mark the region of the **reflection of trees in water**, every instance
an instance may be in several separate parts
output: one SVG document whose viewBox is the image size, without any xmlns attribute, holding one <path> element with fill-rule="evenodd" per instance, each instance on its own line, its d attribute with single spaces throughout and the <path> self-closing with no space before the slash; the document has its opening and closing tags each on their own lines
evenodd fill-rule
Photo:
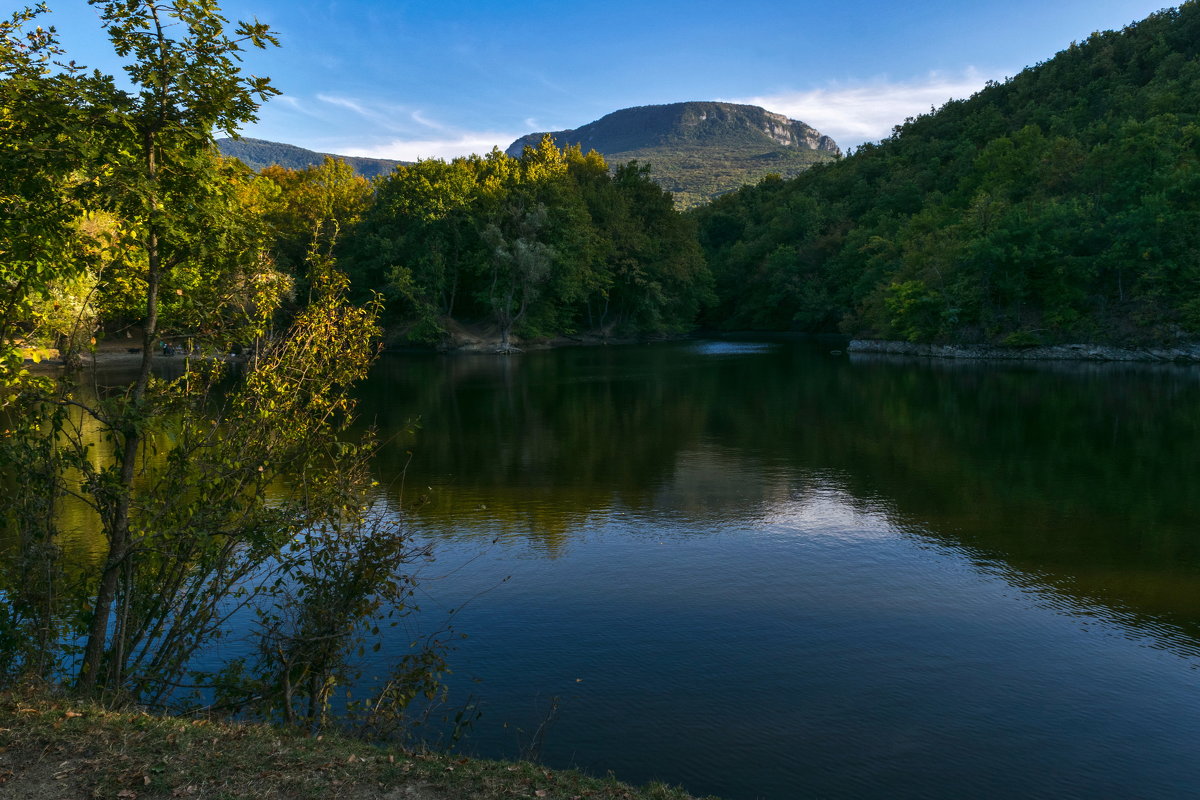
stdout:
<svg viewBox="0 0 1200 800">
<path fill-rule="evenodd" d="M 623 510 L 650 515 L 665 510 L 715 522 L 765 508 L 815 475 L 837 474 L 839 486 L 874 509 L 883 502 L 905 526 L 912 524 L 940 540 L 1006 563 L 1063 591 L 1165 617 L 1189 627 L 1200 622 L 1200 539 L 1194 486 L 1200 469 L 1200 382 L 1194 369 L 1129 365 L 1036 365 L 844 360 L 798 346 L 726 358 L 703 356 L 687 344 L 538 352 L 514 358 L 472 357 L 389 359 L 365 390 L 364 417 L 376 417 L 385 431 L 407 417 L 421 417 L 421 431 L 387 448 L 375 467 L 385 483 L 398 474 L 413 450 L 406 492 L 411 497 L 432 485 L 432 502 L 419 513 L 428 528 L 462 534 L 539 536 L 552 554 L 600 516 Z"/>
<path fill-rule="evenodd" d="M 67 494 L 55 499 L 53 506 L 57 536 L 55 543 L 62 551 L 64 569 L 67 575 L 78 578 L 97 567 L 107 551 L 107 544 L 102 535 L 99 517 L 92 506 L 72 494 Z M 66 431 L 61 438 L 60 446 L 66 445 L 68 435 L 88 444 L 85 457 L 95 471 L 99 472 L 115 463 L 115 443 L 102 435 L 102 426 L 96 419 L 76 408 L 66 410 Z M 81 403 L 92 404 L 115 389 L 122 387 L 136 376 L 125 371 L 100 371 L 86 370 L 78 392 Z M 5 540 L 0 527 L 0 546 L 10 560 L 16 557 L 21 545 L 15 540 Z M 69 469 L 66 475 L 67 487 L 78 492 L 82 476 L 77 469 Z M 155 452 L 153 440 L 146 451 Z"/>
<path fill-rule="evenodd" d="M 55 504 L 56 529 L 59 535 L 56 543 L 62 550 L 66 570 L 69 575 L 79 575 L 98 566 L 107 549 L 96 510 L 77 497 L 68 494 L 58 498 Z M 110 367 L 100 366 L 83 370 L 80 374 L 76 395 L 78 402 L 93 406 L 103 398 L 122 394 L 137 377 L 136 367 L 122 366 Z M 116 454 L 113 440 L 102 435 L 102 426 L 96 419 L 77 408 L 67 410 L 67 432 L 88 445 L 86 458 L 97 472 L 116 463 Z M 154 471 L 162 466 L 170 445 L 169 436 L 152 433 L 143 452 L 144 468 L 135 480 L 136 484 L 144 488 Z M 157 378 L 172 380 L 184 374 L 188 361 L 184 357 L 159 359 L 154 362 L 154 373 Z M 77 491 L 81 476 L 77 470 L 68 470 L 67 477 Z M 0 546 L 11 553 L 18 545 L 13 541 L 4 541 L 0 535 Z"/>
<path fill-rule="evenodd" d="M 481 534 L 526 532 L 551 542 L 581 528 L 593 514 L 610 512 L 616 506 L 641 507 L 649 502 L 657 487 L 670 479 L 677 453 L 691 444 L 703 429 L 704 397 L 688 397 L 702 387 L 674 380 L 679 371 L 662 363 L 670 348 L 621 348 L 536 353 L 517 357 L 460 357 L 385 361 L 365 390 L 362 418 L 388 430 L 410 418 L 420 418 L 418 434 L 400 438 L 387 445 L 375 463 L 382 484 L 395 487 L 412 451 L 412 462 L 404 481 L 404 496 L 415 499 L 432 485 L 431 500 L 419 513 L 426 523 L 445 530 L 478 530 Z M 412 405 L 391 400 L 397 397 L 412 398 Z"/>
<path fill-rule="evenodd" d="M 617 513 L 641 516 L 650 535 L 655 514 L 673 514 L 695 519 L 697 533 L 776 508 L 835 483 L 850 504 L 886 512 L 898 525 L 1010 567 L 1057 591 L 1160 618 L 1200 632 L 1200 509 L 1194 488 L 1200 472 L 1200 370 L 1135 366 L 958 364 L 881 360 L 850 363 L 799 346 L 728 358 L 699 356 L 686 344 L 551 351 L 514 357 L 422 356 L 384 359 L 362 392 L 361 419 L 378 426 L 385 444 L 374 466 L 392 510 L 416 508 L 421 527 L 440 537 L 501 538 L 556 557 L 571 541 Z M 74 570 L 92 569 L 101 550 L 90 509 L 65 503 L 61 511 L 75 535 L 64 546 Z M 421 419 L 415 435 L 401 432 L 410 418 Z M 98 439 L 91 457 L 112 458 Z"/>
<path fill-rule="evenodd" d="M 1002 560 L 1040 582 L 1081 597 L 1168 618 L 1193 630 L 1200 621 L 1200 542 L 1194 534 L 1200 513 L 1193 487 L 1200 472 L 1200 389 L 1195 370 L 1038 367 L 983 364 L 954 368 L 928 361 L 921 363 L 815 364 L 783 391 L 763 392 L 775 405 L 770 420 L 789 413 L 811 421 L 789 432 L 784 425 L 762 427 L 747 417 L 731 423 L 763 452 L 786 459 L 779 444 L 789 442 L 793 464 L 838 470 L 855 496 L 884 496 L 899 515 L 940 540 Z"/>
</svg>

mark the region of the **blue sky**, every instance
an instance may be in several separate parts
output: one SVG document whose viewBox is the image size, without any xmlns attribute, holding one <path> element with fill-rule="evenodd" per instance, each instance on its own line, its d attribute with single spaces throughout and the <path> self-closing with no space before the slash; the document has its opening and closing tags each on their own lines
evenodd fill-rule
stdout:
<svg viewBox="0 0 1200 800">
<path fill-rule="evenodd" d="M 527 132 L 577 127 L 623 107 L 691 100 L 717 100 L 752 103 L 805 122 L 834 137 L 844 148 L 885 136 L 896 123 L 955 97 L 967 97 L 990 79 L 1002 80 L 1098 30 L 1119 28 L 1164 6 L 1157 0 L 1010 0 L 1006 2 L 845 0 L 839 3 L 799 3 L 776 0 L 708 1 L 612 0 L 596 4 L 475 0 L 226 0 L 221 7 L 230 19 L 257 18 L 273 26 L 283 46 L 248 59 L 247 71 L 270 76 L 283 95 L 271 101 L 243 134 L 341 154 L 398 158 L 447 157 L 503 147 Z M 50 0 L 52 19 L 71 58 L 110 71 L 117 69 L 92 9 L 82 0 Z"/>
</svg>

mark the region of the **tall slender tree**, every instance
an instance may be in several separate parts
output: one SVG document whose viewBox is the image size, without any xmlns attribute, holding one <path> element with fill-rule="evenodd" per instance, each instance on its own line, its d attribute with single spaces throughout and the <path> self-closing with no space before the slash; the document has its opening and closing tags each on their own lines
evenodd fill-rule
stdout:
<svg viewBox="0 0 1200 800">
<path fill-rule="evenodd" d="M 133 544 L 130 527 L 130 503 L 139 451 L 145 440 L 145 418 L 152 356 L 159 333 L 160 290 L 173 271 L 189 259 L 203 258 L 222 244 L 216 240 L 228 228 L 222 221 L 224 188 L 213 155 L 215 128 L 233 133 L 238 126 L 254 119 L 259 103 L 277 92 L 265 78 L 243 76 L 237 66 L 244 46 L 263 48 L 278 43 L 265 24 L 240 22 L 231 36 L 213 0 L 89 0 L 97 7 L 116 54 L 128 60 L 125 70 L 133 91 L 111 91 L 111 135 L 122 143 L 107 184 L 109 204 L 129 227 L 125 245 L 142 253 L 145 260 L 145 314 L 142 326 L 142 357 L 138 375 L 111 426 L 119 441 L 114 490 L 101 495 L 99 509 L 109 545 L 96 596 L 78 681 L 85 692 L 95 686 L 106 647 L 118 581 Z"/>
</svg>

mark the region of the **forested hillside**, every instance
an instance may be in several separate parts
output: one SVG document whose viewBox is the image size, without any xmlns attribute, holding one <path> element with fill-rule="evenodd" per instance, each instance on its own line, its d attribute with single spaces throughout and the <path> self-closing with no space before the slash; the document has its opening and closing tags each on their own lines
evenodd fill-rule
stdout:
<svg viewBox="0 0 1200 800">
<path fill-rule="evenodd" d="M 789 182 L 770 178 L 694 212 L 721 301 L 706 318 L 715 327 L 830 331 L 914 341 L 991 342 L 1018 345 L 1079 340 L 1135 343 L 1193 337 L 1200 331 L 1200 7 L 1191 2 L 1118 32 L 1098 33 L 1008 81 L 897 127 L 891 137 L 835 164 L 820 165 Z"/>
<path fill-rule="evenodd" d="M 288 144 L 247 137 L 233 138 L 226 137 L 215 140 L 222 155 L 237 158 L 255 171 L 270 166 L 276 166 L 297 170 L 319 165 L 328 157 L 345 161 L 361 176 L 371 178 L 387 174 L 397 166 L 408 162 L 387 159 L 339 155 L 318 152 Z"/>
</svg>

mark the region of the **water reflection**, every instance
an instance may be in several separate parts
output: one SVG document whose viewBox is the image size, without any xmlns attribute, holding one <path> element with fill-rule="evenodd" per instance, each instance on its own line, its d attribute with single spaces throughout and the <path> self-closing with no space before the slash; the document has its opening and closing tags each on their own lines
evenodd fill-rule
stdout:
<svg viewBox="0 0 1200 800">
<path fill-rule="evenodd" d="M 387 359 L 365 391 L 364 416 L 390 431 L 410 417 L 420 417 L 420 431 L 389 446 L 378 463 L 382 478 L 391 485 L 412 451 L 405 492 L 421 491 L 432 501 L 418 512 L 423 525 L 438 536 L 530 537 L 558 553 L 596 517 L 615 512 L 683 515 L 702 529 L 786 507 L 798 484 L 835 485 L 849 497 L 887 506 L 896 525 L 996 561 L 1059 591 L 1166 620 L 1193 634 L 1200 633 L 1200 542 L 1195 482 L 1200 473 L 1200 372 L 1193 368 L 1078 364 L 1002 364 L 833 357 L 826 348 L 784 343 L 717 342 L 548 352 L 503 359 L 484 357 Z"/>
<path fill-rule="evenodd" d="M 816 796 L 1186 796 L 1199 786 L 1200 663 L 1200 369 L 1168 366 L 974 363 L 835 356 L 827 346 L 776 341 L 686 343 L 553 351 L 516 356 L 386 357 L 361 391 L 361 425 L 377 425 L 385 445 L 376 461 L 381 502 L 438 542 L 437 576 L 421 597 L 427 610 L 463 605 L 457 627 L 471 636 L 454 658 L 456 691 L 483 698 L 486 715 L 467 746 L 485 755 L 514 757 L 526 732 L 542 722 L 550 696 L 561 697 L 561 713 L 543 754 L 549 761 L 642 781 L 659 778 L 730 798 Z"/>
<path fill-rule="evenodd" d="M 420 486 L 432 501 L 414 513 L 420 529 L 441 542 L 443 558 L 484 556 L 438 592 L 464 594 L 494 590 L 459 621 L 472 636 L 458 657 L 488 713 L 470 745 L 483 755 L 515 755 L 514 727 L 536 728 L 549 695 L 562 697 L 562 715 L 545 757 L 637 780 L 661 778 L 732 797 L 854 796 L 1097 795 L 1175 796 L 1200 784 L 1188 754 L 1200 740 L 1200 694 L 1195 677 L 1200 648 L 1200 496 L 1200 370 L 1167 366 L 976 363 L 841 357 L 825 346 L 778 342 L 697 343 L 536 353 L 506 359 L 414 358 L 386 360 L 366 390 L 364 413 L 386 427 L 401 416 L 419 416 L 421 427 L 378 462 L 381 478 L 392 479 L 411 451 L 406 487 Z"/>
</svg>

